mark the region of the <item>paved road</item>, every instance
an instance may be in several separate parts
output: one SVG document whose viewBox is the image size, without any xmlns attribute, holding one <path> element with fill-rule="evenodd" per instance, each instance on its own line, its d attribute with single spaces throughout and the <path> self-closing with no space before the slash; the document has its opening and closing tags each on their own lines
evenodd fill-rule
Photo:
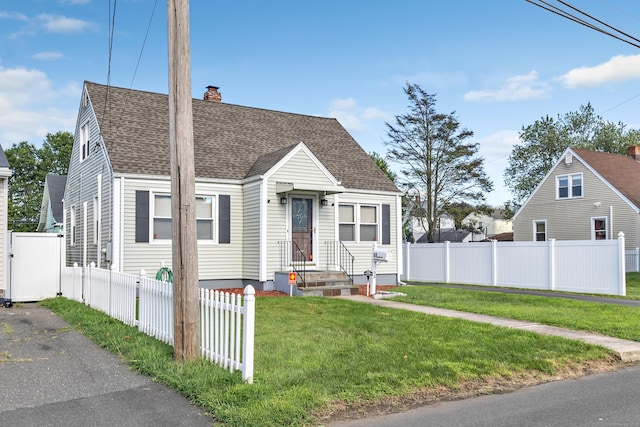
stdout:
<svg viewBox="0 0 640 427">
<path fill-rule="evenodd" d="M 203 414 L 203 410 L 191 404 L 182 396 L 167 388 L 131 371 L 114 355 L 102 349 L 73 329 L 49 310 L 33 304 L 0 309 L 0 425 L 13 427 L 50 426 L 132 426 L 212 426 L 213 420 Z"/>
<path fill-rule="evenodd" d="M 559 381 L 526 388 L 508 394 L 483 396 L 459 401 L 442 402 L 396 414 L 365 419 L 351 422 L 331 424 L 331 427 L 385 427 L 392 426 L 415 427 L 451 427 L 534 427 L 551 426 L 578 427 L 631 426 L 636 427 L 640 425 L 640 366 L 634 366 L 612 373 L 591 375 L 572 380 Z"/>
</svg>

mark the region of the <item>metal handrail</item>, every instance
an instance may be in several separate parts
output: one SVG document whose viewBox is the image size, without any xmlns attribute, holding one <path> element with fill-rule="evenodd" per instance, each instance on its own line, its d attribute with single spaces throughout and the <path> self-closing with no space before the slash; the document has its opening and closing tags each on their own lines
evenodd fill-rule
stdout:
<svg viewBox="0 0 640 427">
<path fill-rule="evenodd" d="M 353 273 L 354 257 L 347 248 L 342 241 L 325 241 L 325 246 L 327 265 L 328 270 L 330 265 L 337 267 L 346 274 L 349 279 L 351 285 L 353 285 Z"/>
<path fill-rule="evenodd" d="M 295 241 L 278 241 L 280 257 L 280 269 L 284 271 L 290 266 L 296 274 L 302 284 L 303 287 L 306 287 L 306 255 Z"/>
</svg>

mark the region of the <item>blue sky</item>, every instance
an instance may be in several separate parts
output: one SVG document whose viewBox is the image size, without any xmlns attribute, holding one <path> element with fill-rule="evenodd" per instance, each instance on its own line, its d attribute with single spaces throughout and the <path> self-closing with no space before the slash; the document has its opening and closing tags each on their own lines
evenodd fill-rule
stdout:
<svg viewBox="0 0 640 427">
<path fill-rule="evenodd" d="M 219 86 L 225 103 L 337 118 L 367 152 L 385 154 L 386 122 L 392 123 L 395 115 L 406 113 L 408 105 L 403 89 L 406 82 L 418 84 L 427 92 L 436 95 L 438 112 L 454 112 L 463 126 L 473 131 L 495 189 L 486 199 L 496 207 L 510 198 L 501 177 L 520 129 L 547 115 L 554 117 L 577 110 L 589 102 L 603 119 L 625 123 L 629 128 L 640 129 L 640 51 L 632 46 L 559 17 L 522 0 L 462 1 L 407 0 L 385 1 L 361 0 L 329 0 L 317 1 L 263 0 L 205 1 L 191 0 L 191 52 L 193 97 L 201 98 L 207 85 Z M 114 0 L 20 0 L 0 4 L 0 142 L 5 149 L 23 140 L 39 145 L 47 132 L 74 131 L 83 80 L 167 94 L 166 1 L 142 0 L 120 0 L 116 1 L 113 46 L 109 65 L 109 12 L 113 13 Z M 572 0 L 576 6 L 630 34 L 639 36 L 640 3 L 621 0 Z"/>
</svg>

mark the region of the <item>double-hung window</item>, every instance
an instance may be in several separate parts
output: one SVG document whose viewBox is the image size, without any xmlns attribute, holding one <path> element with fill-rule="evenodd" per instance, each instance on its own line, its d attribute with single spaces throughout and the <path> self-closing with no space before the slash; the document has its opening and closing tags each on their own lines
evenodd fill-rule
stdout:
<svg viewBox="0 0 640 427">
<path fill-rule="evenodd" d="M 374 242 L 379 240 L 379 210 L 377 205 L 341 204 L 339 206 L 339 237 L 340 241 L 359 242 L 371 241 Z"/>
<path fill-rule="evenodd" d="M 547 239 L 546 220 L 542 220 L 538 221 L 534 221 L 533 223 L 533 227 L 534 241 L 546 241 Z"/>
<path fill-rule="evenodd" d="M 582 173 L 578 174 L 562 175 L 556 177 L 557 189 L 557 199 L 565 199 L 582 197 L 583 190 L 582 185 Z"/>
<path fill-rule="evenodd" d="M 171 204 L 171 195 L 165 194 L 154 194 L 152 211 L 153 217 L 152 225 L 153 229 L 153 240 L 168 240 L 172 239 Z M 214 240 L 214 202 L 215 198 L 211 196 L 196 196 L 196 231 L 198 240 Z"/>
<path fill-rule="evenodd" d="M 592 218 L 591 224 L 592 228 L 592 240 L 607 240 L 607 217 L 600 217 L 598 218 Z"/>
</svg>

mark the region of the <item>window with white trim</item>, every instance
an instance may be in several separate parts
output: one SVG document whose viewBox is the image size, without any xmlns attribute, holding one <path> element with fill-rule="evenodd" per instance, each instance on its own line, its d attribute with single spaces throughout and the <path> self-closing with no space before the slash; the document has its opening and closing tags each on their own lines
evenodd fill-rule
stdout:
<svg viewBox="0 0 640 427">
<path fill-rule="evenodd" d="M 339 204 L 339 241 L 356 241 L 355 232 L 355 205 L 347 205 Z"/>
<path fill-rule="evenodd" d="M 377 206 L 373 205 L 374 206 L 360 206 L 359 213 L 360 211 L 359 222 L 360 222 L 359 229 L 359 241 L 371 241 L 375 242 L 378 241 L 378 211 Z"/>
<path fill-rule="evenodd" d="M 379 240 L 379 231 L 380 223 L 378 205 L 341 204 L 339 206 L 339 240 L 344 241 L 361 242 L 368 241 L 375 242 Z"/>
<path fill-rule="evenodd" d="M 70 208 L 70 246 L 75 246 L 76 242 L 76 211 L 75 206 L 74 206 Z"/>
<path fill-rule="evenodd" d="M 556 179 L 557 199 L 565 199 L 582 197 L 583 189 L 582 182 L 583 178 L 581 173 L 578 174 L 564 175 L 557 176 Z"/>
<path fill-rule="evenodd" d="M 542 220 L 540 221 L 534 221 L 533 224 L 533 235 L 534 241 L 546 241 L 547 239 L 546 228 L 546 220 Z"/>
<path fill-rule="evenodd" d="M 607 225 L 607 217 L 597 217 L 591 219 L 591 240 L 605 240 L 608 238 L 607 233 L 608 228 Z"/>
<path fill-rule="evenodd" d="M 87 123 L 81 127 L 80 132 L 80 161 L 84 161 L 89 155 L 90 142 L 89 131 L 89 124 Z"/>
<path fill-rule="evenodd" d="M 165 194 L 154 194 L 151 211 L 152 215 L 152 219 L 151 223 L 153 240 L 172 240 L 171 203 L 171 195 Z M 215 197 L 211 196 L 202 196 L 196 195 L 196 231 L 198 240 L 214 241 L 214 207 Z"/>
</svg>

